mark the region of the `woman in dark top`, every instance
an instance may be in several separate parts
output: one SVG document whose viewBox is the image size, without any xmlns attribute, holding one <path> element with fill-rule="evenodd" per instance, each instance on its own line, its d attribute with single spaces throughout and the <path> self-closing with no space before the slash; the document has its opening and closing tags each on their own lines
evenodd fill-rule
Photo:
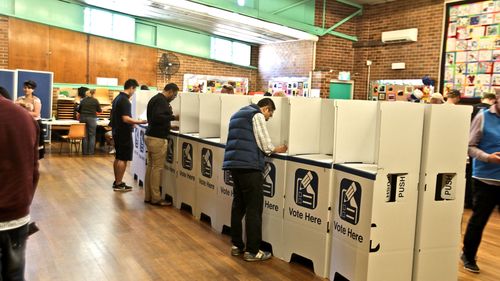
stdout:
<svg viewBox="0 0 500 281">
<path fill-rule="evenodd" d="M 96 136 L 97 120 L 97 113 L 101 113 L 102 111 L 98 100 L 93 97 L 95 90 L 91 90 L 86 92 L 86 97 L 81 100 L 79 106 L 77 110 L 79 117 L 80 122 L 86 124 L 86 135 L 83 141 L 83 148 L 82 155 L 90 155 L 94 154 Z"/>
</svg>

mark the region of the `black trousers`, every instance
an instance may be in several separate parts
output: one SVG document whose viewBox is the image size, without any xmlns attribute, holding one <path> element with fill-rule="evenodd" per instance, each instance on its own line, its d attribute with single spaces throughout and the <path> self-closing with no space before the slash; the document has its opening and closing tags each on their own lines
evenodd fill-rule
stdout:
<svg viewBox="0 0 500 281">
<path fill-rule="evenodd" d="M 7 281 L 24 281 L 25 257 L 26 242 L 28 237 L 28 224 L 12 230 L 0 231 L 0 280 Z"/>
<path fill-rule="evenodd" d="M 491 214 L 497 205 L 500 205 L 500 186 L 489 185 L 479 180 L 473 179 L 474 189 L 473 213 L 469 220 L 463 243 L 463 251 L 466 257 L 471 260 L 475 259 L 482 237 L 483 230 L 486 225 Z"/>
<path fill-rule="evenodd" d="M 262 224 L 263 202 L 263 179 L 262 172 L 257 170 L 233 169 L 231 172 L 234 184 L 234 196 L 232 204 L 231 221 L 231 230 L 232 244 L 241 249 L 245 249 L 245 244 L 242 238 L 242 220 L 245 215 L 246 238 L 247 236 L 246 251 L 255 254 L 259 252 L 262 236 Z"/>
</svg>

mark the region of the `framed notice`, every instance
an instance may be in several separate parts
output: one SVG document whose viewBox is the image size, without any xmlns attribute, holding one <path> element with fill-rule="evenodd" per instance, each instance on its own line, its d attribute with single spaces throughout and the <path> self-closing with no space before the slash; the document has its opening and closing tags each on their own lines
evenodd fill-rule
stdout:
<svg viewBox="0 0 500 281">
<path fill-rule="evenodd" d="M 470 0 L 450 3 L 446 4 L 446 20 L 444 45 L 442 57 L 441 84 L 441 89 L 444 94 L 452 89 L 458 89 L 464 98 L 476 98 L 487 92 L 493 92 L 496 87 L 500 87 L 500 0 L 475 1 Z"/>
</svg>

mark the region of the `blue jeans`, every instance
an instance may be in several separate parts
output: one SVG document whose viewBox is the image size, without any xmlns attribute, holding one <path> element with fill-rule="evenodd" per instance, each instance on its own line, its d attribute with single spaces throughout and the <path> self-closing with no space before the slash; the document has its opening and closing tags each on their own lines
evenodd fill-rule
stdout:
<svg viewBox="0 0 500 281">
<path fill-rule="evenodd" d="M 1 271 L 0 281 L 24 281 L 25 257 L 26 243 L 28 235 L 28 224 L 15 229 L 4 231 L 0 231 L 0 273 Z"/>
<path fill-rule="evenodd" d="M 94 154 L 95 145 L 96 139 L 96 127 L 97 129 L 96 117 L 88 116 L 81 116 L 80 118 L 80 122 L 86 124 L 86 135 L 84 139 L 83 140 L 83 149 L 82 154 Z"/>
</svg>

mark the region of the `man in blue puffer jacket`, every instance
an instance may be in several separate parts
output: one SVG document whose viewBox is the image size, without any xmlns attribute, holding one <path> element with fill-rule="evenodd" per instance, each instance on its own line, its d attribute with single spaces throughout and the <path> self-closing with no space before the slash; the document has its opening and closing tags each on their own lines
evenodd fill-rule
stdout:
<svg viewBox="0 0 500 281">
<path fill-rule="evenodd" d="M 229 129 L 224 158 L 223 169 L 231 172 L 234 184 L 234 196 L 232 206 L 231 219 L 232 255 L 237 256 L 244 253 L 244 261 L 260 261 L 269 259 L 272 254 L 260 250 L 262 231 L 263 193 L 263 179 L 262 172 L 265 166 L 265 156 L 274 153 L 283 153 L 287 151 L 286 144 L 274 148 L 268 133 L 265 122 L 271 118 L 276 108 L 271 98 L 264 98 L 257 103 L 243 107 L 230 118 Z M 246 232 L 247 240 L 246 249 L 242 237 L 242 219 L 246 214 Z"/>
</svg>

